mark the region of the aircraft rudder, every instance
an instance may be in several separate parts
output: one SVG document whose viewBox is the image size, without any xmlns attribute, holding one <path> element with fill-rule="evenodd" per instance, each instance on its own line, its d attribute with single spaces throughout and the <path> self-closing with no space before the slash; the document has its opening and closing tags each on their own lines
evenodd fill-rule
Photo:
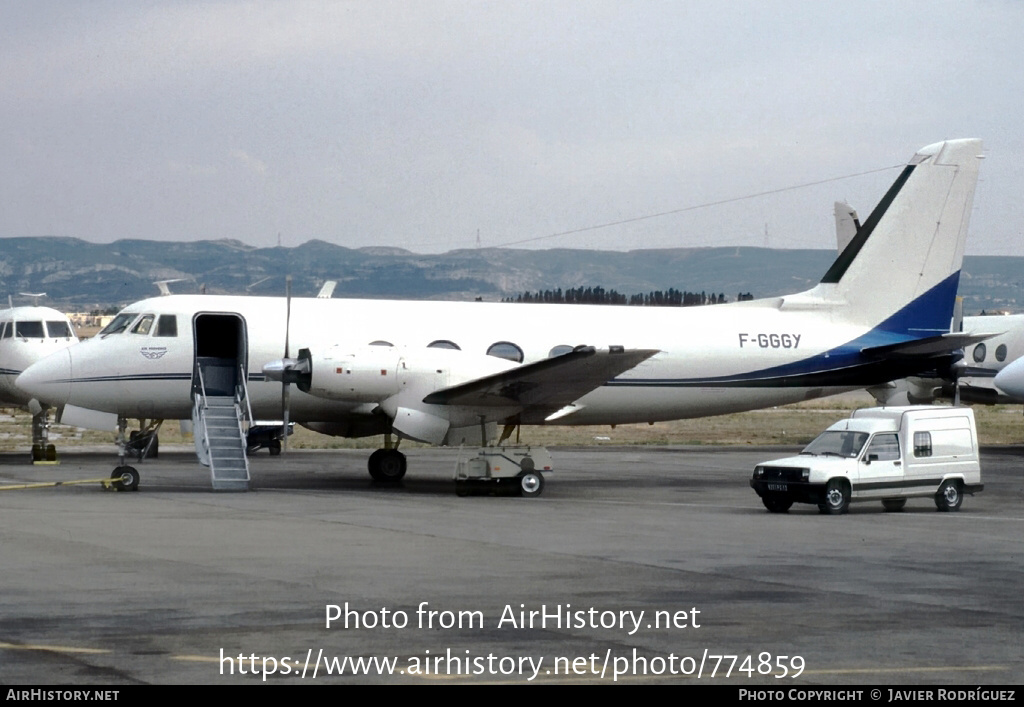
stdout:
<svg viewBox="0 0 1024 707">
<path fill-rule="evenodd" d="M 982 142 L 976 138 L 935 143 L 920 149 L 907 164 L 871 214 L 864 222 L 822 279 L 819 287 L 827 288 L 829 300 L 845 302 L 848 317 L 917 339 L 925 331 L 949 331 L 977 179 Z"/>
</svg>

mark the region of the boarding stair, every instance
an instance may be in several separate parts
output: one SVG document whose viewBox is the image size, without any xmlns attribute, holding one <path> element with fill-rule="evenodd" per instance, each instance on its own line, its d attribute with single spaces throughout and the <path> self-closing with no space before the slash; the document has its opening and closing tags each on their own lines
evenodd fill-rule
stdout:
<svg viewBox="0 0 1024 707">
<path fill-rule="evenodd" d="M 197 454 L 201 463 L 210 467 L 212 488 L 219 491 L 249 491 L 250 476 L 246 448 L 246 437 L 244 427 L 250 417 L 244 372 L 240 368 L 237 376 L 232 375 L 236 382 L 233 394 L 226 394 L 231 388 L 222 384 L 225 378 L 218 366 L 201 364 L 196 366 L 198 383 L 194 392 L 193 425 Z"/>
</svg>

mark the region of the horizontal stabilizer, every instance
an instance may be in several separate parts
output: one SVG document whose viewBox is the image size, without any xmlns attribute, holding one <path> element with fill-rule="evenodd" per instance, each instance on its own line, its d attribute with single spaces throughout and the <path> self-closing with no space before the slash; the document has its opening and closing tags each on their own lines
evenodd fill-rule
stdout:
<svg viewBox="0 0 1024 707">
<path fill-rule="evenodd" d="M 588 346 L 578 346 L 572 351 L 563 355 L 528 364 L 431 393 L 422 401 L 429 404 L 477 407 L 497 407 L 542 408 L 553 411 L 562 408 L 659 352 L 652 349 L 639 349 L 625 350 L 619 347 L 600 349 Z"/>
<path fill-rule="evenodd" d="M 860 352 L 865 356 L 882 359 L 891 357 L 902 358 L 941 355 L 987 339 L 998 334 L 967 334 L 958 332 L 881 346 L 865 348 Z"/>
</svg>

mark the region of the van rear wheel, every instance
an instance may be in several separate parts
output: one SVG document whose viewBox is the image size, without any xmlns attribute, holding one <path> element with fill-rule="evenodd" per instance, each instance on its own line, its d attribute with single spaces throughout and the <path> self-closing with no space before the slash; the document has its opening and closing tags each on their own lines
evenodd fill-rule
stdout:
<svg viewBox="0 0 1024 707">
<path fill-rule="evenodd" d="M 959 482 L 954 480 L 946 480 L 940 487 L 935 497 L 935 503 L 938 510 L 945 512 L 953 512 L 958 511 L 962 503 L 963 497 Z"/>
</svg>

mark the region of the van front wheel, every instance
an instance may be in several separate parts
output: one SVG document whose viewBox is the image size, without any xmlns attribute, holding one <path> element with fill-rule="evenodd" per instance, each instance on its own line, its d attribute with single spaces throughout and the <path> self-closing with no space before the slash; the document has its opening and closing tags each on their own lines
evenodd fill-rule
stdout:
<svg viewBox="0 0 1024 707">
<path fill-rule="evenodd" d="M 959 482 L 952 480 L 946 480 L 940 487 L 935 497 L 935 503 L 938 510 L 945 512 L 953 512 L 959 510 L 962 503 L 963 497 Z"/>
<path fill-rule="evenodd" d="M 832 515 L 838 515 L 846 513 L 850 502 L 851 494 L 849 485 L 843 479 L 831 479 L 826 486 L 824 501 L 818 505 L 821 513 Z"/>
<path fill-rule="evenodd" d="M 769 495 L 762 497 L 763 504 L 771 513 L 786 513 L 793 504 L 792 500 L 786 497 Z"/>
</svg>

